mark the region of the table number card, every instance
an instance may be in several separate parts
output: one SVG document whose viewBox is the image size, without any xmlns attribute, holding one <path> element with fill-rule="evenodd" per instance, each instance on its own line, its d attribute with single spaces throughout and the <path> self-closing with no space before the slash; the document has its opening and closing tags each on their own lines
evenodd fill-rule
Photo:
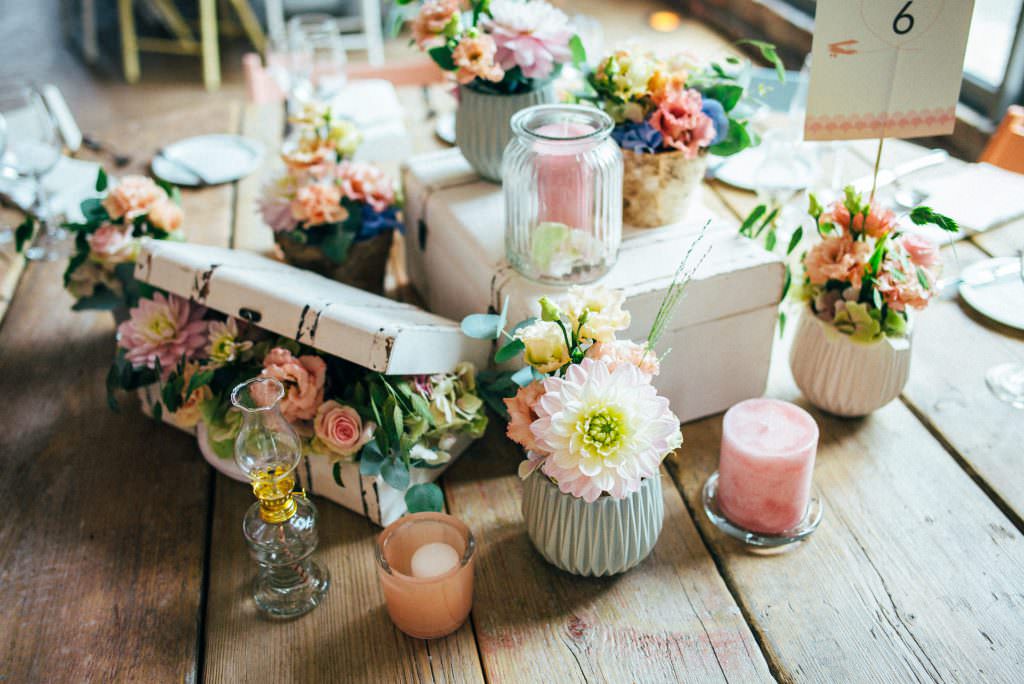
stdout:
<svg viewBox="0 0 1024 684">
<path fill-rule="evenodd" d="M 856 139 L 893 137 L 901 138 L 952 133 L 974 0 L 818 0 L 812 52 L 812 65 L 805 125 L 806 140 Z"/>
</svg>

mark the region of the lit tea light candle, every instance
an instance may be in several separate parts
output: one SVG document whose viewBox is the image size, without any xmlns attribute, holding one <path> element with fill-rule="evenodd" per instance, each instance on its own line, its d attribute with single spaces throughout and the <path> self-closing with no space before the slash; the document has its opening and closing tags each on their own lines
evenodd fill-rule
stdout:
<svg viewBox="0 0 1024 684">
<path fill-rule="evenodd" d="M 459 564 L 459 555 L 453 547 L 441 542 L 432 542 L 422 546 L 416 550 L 411 559 L 411 568 L 412 576 L 419 578 L 428 578 L 443 575 Z"/>
<path fill-rule="evenodd" d="M 468 617 L 472 605 L 475 541 L 467 526 L 451 516 L 440 513 L 418 513 L 403 517 L 388 526 L 377 538 L 378 572 L 389 615 L 397 627 L 410 636 L 428 639 L 442 637 L 458 629 Z"/>
<path fill-rule="evenodd" d="M 808 510 L 813 470 L 819 433 L 818 426 L 811 415 L 796 405 L 780 400 L 759 398 L 740 402 L 728 410 L 724 417 L 718 478 L 717 502 L 722 512 L 730 522 L 751 531 L 770 534 L 779 534 L 793 529 L 804 520 Z"/>
</svg>

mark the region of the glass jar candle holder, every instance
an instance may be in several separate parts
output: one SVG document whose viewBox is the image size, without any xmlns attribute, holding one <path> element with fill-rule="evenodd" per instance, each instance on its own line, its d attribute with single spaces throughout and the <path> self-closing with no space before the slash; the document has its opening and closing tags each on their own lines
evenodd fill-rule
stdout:
<svg viewBox="0 0 1024 684">
<path fill-rule="evenodd" d="M 389 615 L 397 627 L 409 636 L 426 639 L 439 638 L 456 631 L 467 619 L 472 605 L 473 581 L 476 547 L 473 535 L 465 524 L 451 516 L 442 513 L 424 512 L 404 516 L 383 530 L 377 538 L 376 551 L 379 575 Z"/>
<path fill-rule="evenodd" d="M 505 245 L 507 261 L 519 272 L 530 279 L 546 283 L 567 284 L 592 282 L 608 272 L 616 260 L 622 236 L 622 153 L 610 137 L 614 123 L 606 113 L 591 107 L 576 105 L 539 105 L 519 111 L 510 121 L 514 137 L 505 150 L 502 175 L 506 217 Z"/>
</svg>

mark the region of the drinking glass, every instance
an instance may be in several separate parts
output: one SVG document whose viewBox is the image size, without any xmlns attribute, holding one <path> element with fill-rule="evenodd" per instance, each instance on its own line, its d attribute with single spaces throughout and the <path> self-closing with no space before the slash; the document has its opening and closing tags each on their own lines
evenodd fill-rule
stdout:
<svg viewBox="0 0 1024 684">
<path fill-rule="evenodd" d="M 3 166 L 11 168 L 20 176 L 31 178 L 34 184 L 35 196 L 32 212 L 42 221 L 43 228 L 33 245 L 26 250 L 26 257 L 31 260 L 55 260 L 61 256 L 60 247 L 67 233 L 58 227 L 50 214 L 49 201 L 42 179 L 56 164 L 60 158 L 61 148 L 58 130 L 39 94 L 30 86 L 20 85 L 0 92 L 0 115 L 5 119 L 7 143 L 2 158 Z"/>
<path fill-rule="evenodd" d="M 312 13 L 295 15 L 288 21 L 288 39 L 290 54 L 295 66 L 293 72 L 299 80 L 293 91 L 299 99 L 323 102 L 329 100 L 343 88 L 346 83 L 345 69 L 347 60 L 339 24 L 335 18 L 325 14 Z"/>
<path fill-rule="evenodd" d="M 993 394 L 1000 400 L 1020 409 L 1024 409 L 1024 362 L 1006 362 L 990 368 L 986 374 L 986 383 Z M 1018 252 L 1019 262 L 1019 273 L 1022 285 L 1024 287 L 1024 248 Z"/>
</svg>

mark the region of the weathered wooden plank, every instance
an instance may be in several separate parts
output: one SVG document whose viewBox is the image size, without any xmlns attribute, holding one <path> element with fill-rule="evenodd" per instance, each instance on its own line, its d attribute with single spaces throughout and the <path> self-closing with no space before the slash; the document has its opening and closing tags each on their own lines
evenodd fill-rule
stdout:
<svg viewBox="0 0 1024 684">
<path fill-rule="evenodd" d="M 377 573 L 373 542 L 380 529 L 366 519 L 318 498 L 320 545 L 315 557 L 330 570 L 332 584 L 322 604 L 310 614 L 289 622 L 276 622 L 260 617 L 250 594 L 255 569 L 241 532 L 241 519 L 253 500 L 248 486 L 217 476 L 212 538 L 206 632 L 205 680 L 211 682 L 261 681 L 269 676 L 290 681 L 470 682 L 483 680 L 471 626 L 467 624 L 454 634 L 442 640 L 426 641 L 408 638 L 395 628 L 387 615 Z"/>
<path fill-rule="evenodd" d="M 782 681 L 1015 681 L 1024 662 L 1024 604 L 1018 576 L 1024 557 L 1023 537 L 901 401 L 895 401 L 866 419 L 840 420 L 812 410 L 823 432 L 814 479 L 825 503 L 825 520 L 811 539 L 788 553 L 770 557 L 751 554 L 713 527 L 702 513 L 697 514 L 699 529 L 717 557 L 722 571 L 759 636 L 774 669 Z M 701 511 L 700 492 L 706 478 L 717 466 L 722 421 L 720 415 L 684 427 L 688 445 L 668 466 L 692 510 Z M 789 344 L 779 344 L 769 395 L 803 402 L 790 377 L 785 355 Z"/>
<path fill-rule="evenodd" d="M 104 378 L 114 347 L 112 319 L 107 312 L 71 313 L 71 298 L 61 291 L 62 263 L 29 264 L 0 333 L 0 392 L 9 399 L 0 415 L 0 496 L 7 504 L 7 517 L 0 529 L 0 674 L 10 682 L 49 681 L 195 681 L 200 614 L 209 470 L 195 455 L 192 438 L 141 417 L 131 401 L 117 415 L 108 410 L 104 397 Z"/>
<path fill-rule="evenodd" d="M 740 612 L 721 579 L 676 490 L 665 477 L 665 522 L 658 545 L 648 559 L 619 578 L 580 579 L 549 566 L 530 544 L 521 513 L 521 484 L 515 472 L 520 455 L 517 448 L 501 434 L 502 427 L 494 424 L 483 441 L 474 446 L 444 477 L 450 512 L 469 524 L 479 544 L 473 619 L 487 680 L 498 682 L 645 681 L 649 682 L 770 681 L 769 670 Z"/>
<path fill-rule="evenodd" d="M 272 232 L 259 215 L 257 201 L 272 169 L 282 165 L 279 154 L 285 120 L 284 108 L 280 102 L 258 105 L 250 104 L 245 107 L 242 117 L 242 134 L 259 141 L 265 146 L 264 157 L 260 168 L 238 183 L 235 210 L 235 223 L 232 247 L 270 256 L 276 251 Z"/>
</svg>

